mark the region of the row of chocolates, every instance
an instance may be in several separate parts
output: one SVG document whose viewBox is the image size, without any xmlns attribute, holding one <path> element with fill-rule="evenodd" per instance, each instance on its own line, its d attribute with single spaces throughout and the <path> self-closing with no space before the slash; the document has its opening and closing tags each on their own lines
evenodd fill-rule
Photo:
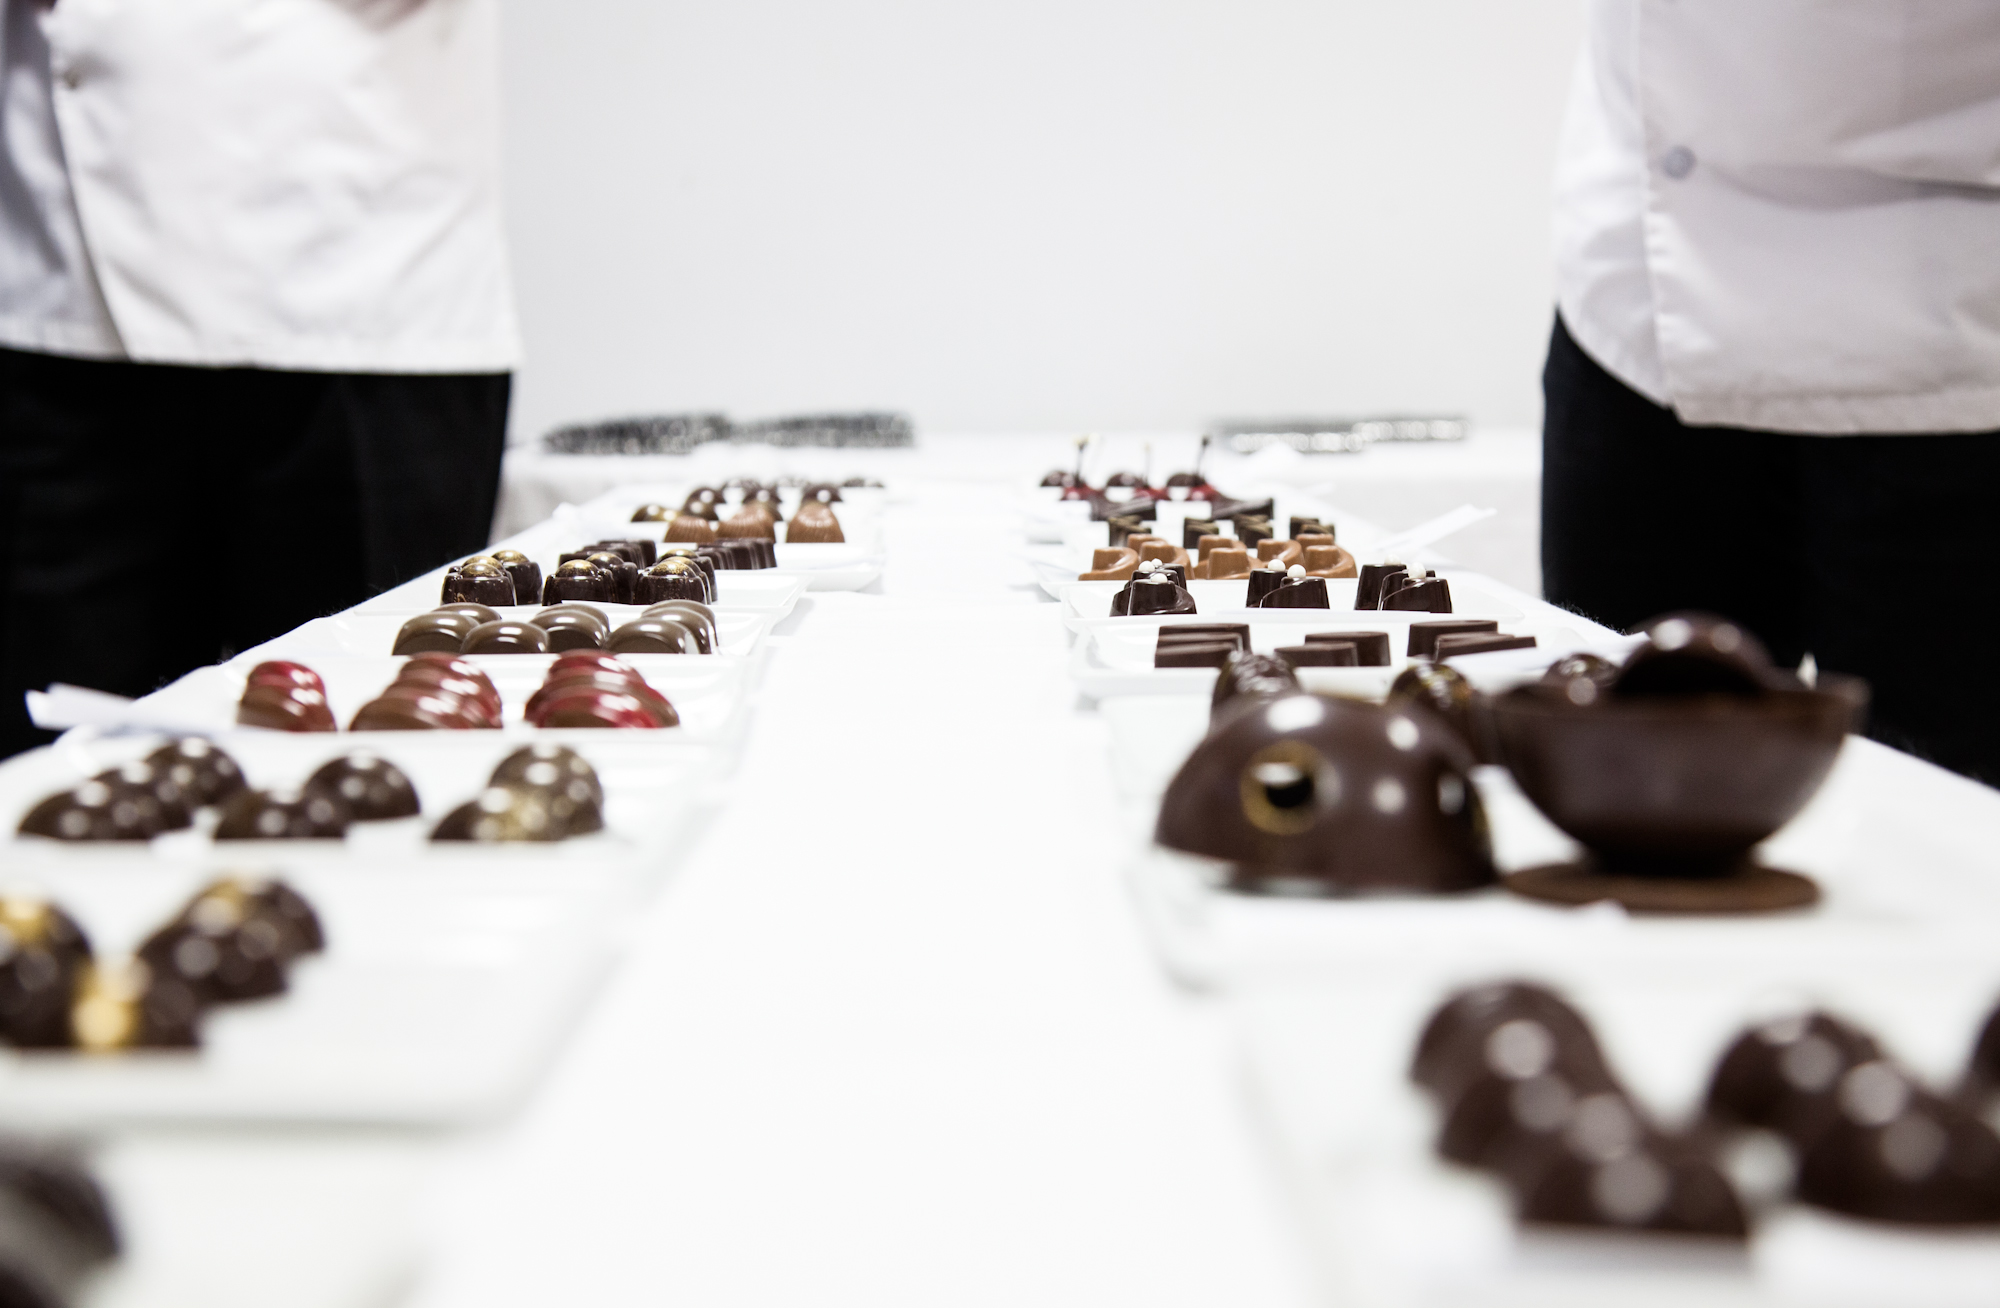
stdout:
<svg viewBox="0 0 2000 1308">
<path fill-rule="evenodd" d="M 263 998 L 286 991 L 288 970 L 299 957 L 324 950 L 326 941 L 316 914 L 305 900 L 282 882 L 227 878 L 209 885 L 165 924 L 150 934 L 128 960 L 96 959 L 87 936 L 69 916 L 45 900 L 13 896 L 0 899 L 0 1037 L 18 1048 L 73 1048 L 99 1053 L 132 1048 L 192 1047 L 197 1044 L 200 1016 L 214 1006 Z"/>
<path fill-rule="evenodd" d="M 1523 1222 L 1741 1238 L 1750 1230 L 1751 1204 L 1791 1199 L 1855 1217 L 1908 1224 L 1956 1226 L 2000 1224 L 2000 1138 L 1980 1114 L 2000 1087 L 2000 1008 L 1996 1008 L 1975 1040 L 1968 1068 L 1954 1094 L 1938 1093 L 1887 1056 L 1876 1038 L 1854 1024 L 1818 1011 L 1767 1021 L 1741 1034 L 1724 1051 L 1710 1077 L 1700 1120 L 1686 1131 L 1667 1131 L 1650 1119 L 1617 1082 L 1586 1020 L 1557 994 L 1539 985 L 1510 982 L 1475 987 L 1452 996 L 1427 1023 L 1414 1054 L 1411 1077 L 1434 1097 L 1442 1114 L 1437 1151 L 1453 1162 L 1490 1171 L 1510 1186 Z M 1784 1166 L 1758 1190 L 1741 1194 L 1724 1173 L 1729 1158 L 1754 1133 L 1779 1145 Z"/>
<path fill-rule="evenodd" d="M 1285 659 L 1245 651 L 1242 626 L 1175 627 L 1162 636 L 1223 657 L 1210 731 L 1169 784 L 1155 836 L 1165 847 L 1224 861 L 1239 890 L 1327 894 L 1386 889 L 1437 893 L 1493 885 L 1497 876 L 1468 772 L 1478 762 L 1504 762 L 1531 801 L 1590 853 L 1553 882 L 1515 874 L 1507 885 L 1523 894 L 1615 898 L 1637 909 L 1667 907 L 1647 894 L 1675 896 L 1680 911 L 1762 911 L 1801 906 L 1799 878 L 1748 877 L 1747 851 L 1800 809 L 1822 781 L 1862 702 L 1857 686 L 1829 677 L 1813 690 L 1775 668 L 1748 634 L 1721 620 L 1678 614 L 1649 623 L 1649 638 L 1619 666 L 1587 654 L 1561 660 L 1539 682 L 1488 700 L 1446 664 L 1416 661 L 1397 678 L 1383 707 L 1304 694 Z M 1424 633 L 1444 646 L 1451 634 Z"/>
<path fill-rule="evenodd" d="M 1495 619 L 1453 619 L 1410 624 L 1405 651 L 1409 658 L 1442 661 L 1458 655 L 1537 647 L 1536 636 L 1502 634 Z M 1155 667 L 1225 667 L 1233 655 L 1250 652 L 1249 627 L 1247 623 L 1164 624 L 1156 634 Z M 1301 644 L 1275 649 L 1272 654 L 1293 669 L 1306 666 L 1388 667 L 1392 663 L 1389 632 L 1381 631 L 1306 632 Z"/>
<path fill-rule="evenodd" d="M 720 641 L 712 607 L 695 599 L 674 599 L 652 603 L 636 619 L 614 628 L 602 610 L 581 601 L 563 601 L 524 619 L 502 618 L 496 611 L 481 605 L 454 602 L 411 618 L 400 627 L 390 652 L 398 656 L 431 653 L 479 655 L 561 653 L 576 650 L 600 650 L 623 654 L 708 654 L 718 652 Z"/>
<path fill-rule="evenodd" d="M 213 838 L 219 841 L 340 839 L 353 824 L 401 820 L 421 815 L 420 800 L 408 776 L 391 762 L 369 751 L 353 751 L 320 765 L 296 790 L 251 789 L 234 761 L 206 740 L 188 737 L 161 747 L 145 760 L 126 765 L 41 801 L 21 820 L 19 834 L 68 842 L 143 841 L 167 832 L 192 829 L 199 808 L 217 809 Z M 603 789 L 592 766 L 571 748 L 538 743 L 513 751 L 496 766 L 482 795 L 448 814 L 432 833 L 435 840 L 486 840 L 479 818 L 495 805 L 494 790 L 508 792 L 502 810 L 526 804 L 546 809 L 561 819 L 539 835 L 508 838 L 550 840 L 602 830 Z M 595 668 L 587 673 L 570 672 L 544 702 L 559 703 L 580 683 L 608 687 L 638 703 L 643 699 L 610 671 Z"/>
<path fill-rule="evenodd" d="M 470 603 L 484 607 L 581 602 L 644 604 L 677 599 L 715 603 L 717 570 L 756 570 L 775 567 L 775 550 L 770 540 L 740 540 L 660 551 L 648 540 L 599 541 L 560 555 L 556 571 L 543 582 L 538 565 L 516 551 L 503 550 L 450 566 L 440 587 L 443 604 Z"/>
</svg>

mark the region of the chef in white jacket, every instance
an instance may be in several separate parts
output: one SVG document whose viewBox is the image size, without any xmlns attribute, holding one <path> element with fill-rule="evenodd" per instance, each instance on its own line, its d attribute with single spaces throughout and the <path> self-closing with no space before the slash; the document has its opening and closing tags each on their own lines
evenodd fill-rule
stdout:
<svg viewBox="0 0 2000 1308">
<path fill-rule="evenodd" d="M 1559 314 L 1545 371 L 1544 582 L 1548 598 L 1624 629 L 1673 608 L 1718 610 L 1750 626 L 1788 667 L 1809 653 L 1818 667 L 1860 674 L 1874 685 L 1871 734 L 1996 784 L 2000 777 L 2000 214 L 2000 2 L 1974 0 L 1591 0 L 1588 44 L 1577 71 L 1559 163 L 1556 233 Z"/>
<path fill-rule="evenodd" d="M 483 545 L 491 519 L 517 342 L 499 207 L 495 0 L 0 0 L 0 562 L 7 584 L 0 610 L 0 753 L 32 743 L 20 691 L 58 679 L 132 695 Z"/>
</svg>

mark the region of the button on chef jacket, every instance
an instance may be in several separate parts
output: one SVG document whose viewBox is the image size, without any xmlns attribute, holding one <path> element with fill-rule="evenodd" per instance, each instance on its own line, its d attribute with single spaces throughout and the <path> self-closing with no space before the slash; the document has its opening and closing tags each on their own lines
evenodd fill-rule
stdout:
<svg viewBox="0 0 2000 1308">
<path fill-rule="evenodd" d="M 1690 423 L 1806 433 L 1902 433 L 2000 429 L 2000 0 L 1592 0 L 1588 42 L 1575 77 L 1557 170 L 1557 293 L 1564 320 L 1579 344 L 1612 374 Z"/>
<path fill-rule="evenodd" d="M 49 10 L 36 0 L 0 0 L 0 140 L 0 345 L 71 355 L 197 365 L 247 365 L 316 371 L 442 373 L 506 371 L 520 353 L 500 216 L 496 15 L 493 0 L 62 0 Z"/>
</svg>

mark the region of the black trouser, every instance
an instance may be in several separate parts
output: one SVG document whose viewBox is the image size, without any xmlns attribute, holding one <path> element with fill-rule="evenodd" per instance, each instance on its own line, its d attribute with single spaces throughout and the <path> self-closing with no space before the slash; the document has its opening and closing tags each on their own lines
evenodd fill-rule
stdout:
<svg viewBox="0 0 2000 1308">
<path fill-rule="evenodd" d="M 22 693 L 57 680 L 133 696 L 367 597 L 486 543 L 495 502 L 511 381 L 509 375 L 360 375 L 198 368 L 82 360 L 0 349 L 0 571 L 7 589 L 0 607 L 0 754 L 10 754 L 49 738 L 28 724 Z"/>
<path fill-rule="evenodd" d="M 1869 735 L 1994 785 L 2000 780 L 2000 433 L 1908 435 L 1807 436 L 1686 425 L 1612 376 L 1580 350 L 1558 318 L 1545 370 L 1542 560 L 1546 598 L 1623 631 L 1670 609 L 1722 612 L 1757 633 L 1786 667 L 1812 652 L 1818 668 L 1864 676 L 1874 689 Z"/>
</svg>

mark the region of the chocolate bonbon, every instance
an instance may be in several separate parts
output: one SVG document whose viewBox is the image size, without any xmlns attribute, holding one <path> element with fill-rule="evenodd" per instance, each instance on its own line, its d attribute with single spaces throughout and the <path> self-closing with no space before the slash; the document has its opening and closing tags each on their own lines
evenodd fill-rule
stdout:
<svg viewBox="0 0 2000 1308">
<path fill-rule="evenodd" d="M 1135 578 L 1123 596 L 1126 602 L 1126 612 L 1132 616 L 1171 614 L 1191 614 L 1197 611 L 1195 602 L 1189 592 L 1175 582 L 1171 573 L 1164 569 Z"/>
<path fill-rule="evenodd" d="M 570 727 L 658 729 L 677 726 L 680 718 L 670 702 L 642 678 L 629 664 L 609 653 L 578 653 L 561 655 L 551 667 L 547 677 L 524 708 L 525 721 L 544 728 Z M 678 624 L 656 619 L 664 626 L 675 626 L 692 640 L 692 634 Z"/>
<path fill-rule="evenodd" d="M 514 591 L 513 604 L 532 605 L 539 601 L 543 580 L 539 565 L 522 553 L 511 548 L 494 551 L 491 557 L 500 565 L 512 582 Z"/>
<path fill-rule="evenodd" d="M 510 605 L 516 603 L 514 578 L 497 560 L 481 555 L 448 568 L 442 583 L 441 598 L 443 602 L 469 602 L 487 605 Z"/>
<path fill-rule="evenodd" d="M 258 664 L 249 672 L 236 716 L 239 725 L 293 732 L 331 731 L 338 728 L 318 674 L 298 664 L 279 660 Z"/>
<path fill-rule="evenodd" d="M 1760 641 L 1732 622 L 1706 614 L 1678 613 L 1649 621 L 1642 628 L 1648 640 L 1630 655 L 1611 685 L 1616 696 L 1650 695 L 1665 696 L 1717 694 L 1755 697 L 1770 689 L 1783 688 Z"/>
<path fill-rule="evenodd" d="M 806 499 L 786 527 L 786 543 L 837 543 L 845 540 L 841 524 L 828 504 L 814 499 Z"/>
<path fill-rule="evenodd" d="M 1294 669 L 1305 667 L 1359 667 L 1358 651 L 1354 645 L 1346 642 L 1321 641 L 1292 646 L 1278 647 L 1272 652 Z"/>
<path fill-rule="evenodd" d="M 1257 607 L 1265 609 L 1284 608 L 1330 608 L 1325 579 L 1306 576 L 1303 567 L 1294 565 L 1284 580 L 1267 592 L 1259 601 Z"/>
<path fill-rule="evenodd" d="M 611 603 L 617 600 L 615 579 L 609 570 L 598 567 L 585 558 L 562 562 L 547 579 L 543 587 L 542 603 L 548 607 L 571 601 L 591 603 Z"/>
<path fill-rule="evenodd" d="M 340 839 L 353 819 L 350 809 L 337 795 L 320 792 L 283 793 L 260 790 L 247 790 L 237 793 L 224 804 L 213 837 L 218 841 L 247 840 Z"/>
<path fill-rule="evenodd" d="M 568 818 L 571 807 L 559 794 L 540 787 L 521 785 L 489 785 L 478 797 L 447 814 L 432 834 L 433 841 L 492 843 L 551 842 L 566 839 L 571 835 Z"/>
<path fill-rule="evenodd" d="M 1379 610 L 1385 581 L 1392 576 L 1408 572 L 1407 566 L 1399 562 L 1389 562 L 1381 564 L 1361 565 L 1358 569 L 1358 579 L 1355 606 L 1356 610 Z"/>
<path fill-rule="evenodd" d="M 202 737 L 180 737 L 157 748 L 145 759 L 165 778 L 172 780 L 192 801 L 195 807 L 205 807 L 219 802 L 245 785 L 241 769 L 231 757 L 212 742 Z"/>
<path fill-rule="evenodd" d="M 576 751 L 565 746 L 538 744 L 518 749 L 501 761 L 492 774 L 491 784 L 503 786 L 527 786 L 554 792 L 564 797 L 569 805 L 568 828 L 570 834 L 584 834 L 602 829 L 603 788 L 594 768 Z"/>
<path fill-rule="evenodd" d="M 1846 1070 L 1832 1093 L 1832 1110 L 1824 1125 L 1801 1150 L 1795 1193 L 1803 1202 L 1860 1217 L 1907 1224 L 1956 1226 L 2000 1224 L 2000 1139 L 1986 1122 L 1922 1086 L 1895 1065 L 1879 1059 Z"/>
<path fill-rule="evenodd" d="M 439 610 L 418 615 L 403 623 L 393 644 L 391 652 L 400 655 L 428 652 L 457 652 L 462 648 L 465 636 L 481 623 L 473 617 L 460 613 L 450 613 Z"/>
<path fill-rule="evenodd" d="M 141 945 L 136 956 L 158 976 L 171 976 L 189 987 L 203 1004 L 235 1002 L 266 997 L 286 991 L 288 970 L 294 959 L 323 947 L 324 937 L 315 914 L 296 893 L 275 883 L 231 879 L 211 884 Z"/>
<path fill-rule="evenodd" d="M 1236 642 L 1218 639 L 1207 639 L 1161 643 L 1156 646 L 1154 666 L 1160 668 L 1222 667 L 1230 655 L 1242 648 Z"/>
<path fill-rule="evenodd" d="M 1416 611 L 1446 613 L 1453 611 L 1449 582 L 1433 574 L 1424 574 L 1416 566 L 1383 577 L 1379 609 L 1387 611 Z"/>
<path fill-rule="evenodd" d="M 609 633 L 608 621 L 601 612 L 581 604 L 564 604 L 543 609 L 530 620 L 546 632 L 549 651 L 559 653 L 574 649 L 594 649 L 602 647 Z"/>
<path fill-rule="evenodd" d="M 550 652 L 549 632 L 533 622 L 503 619 L 496 622 L 484 624 L 468 632 L 461 651 L 468 654 L 525 654 Z"/>
<path fill-rule="evenodd" d="M 1225 713 L 1298 692 L 1299 686 L 1291 666 L 1284 660 L 1272 655 L 1253 653 L 1237 647 L 1226 656 L 1211 697 L 1211 724 L 1220 721 Z"/>
<path fill-rule="evenodd" d="M 1536 648 L 1539 640 L 1534 635 L 1510 635 L 1499 633 L 1454 633 L 1438 636 L 1434 650 L 1434 657 L 1441 662 L 1456 656 Z"/>
<path fill-rule="evenodd" d="M 73 919 L 48 901 L 23 895 L 0 895 L 0 975 L 0 1039 L 17 1048 L 58 1048 L 70 1043 L 70 1004 L 77 980 L 92 956 L 89 940 Z"/>
<path fill-rule="evenodd" d="M 71 1009 L 71 1044 L 90 1053 L 110 1053 L 132 1049 L 191 1049 L 198 1045 L 198 1024 L 203 1005 L 195 991 L 176 977 L 163 975 L 136 959 L 123 962 L 94 962 L 81 969 Z"/>
<path fill-rule="evenodd" d="M 63 841 L 145 841 L 170 829 L 168 814 L 149 787 L 128 781 L 114 771 L 80 784 L 72 790 L 47 797 L 28 811 L 18 827 L 20 835 L 45 837 Z"/>
<path fill-rule="evenodd" d="M 1296 694 L 1267 701 L 1217 724 L 1175 775 L 1161 804 L 1155 839 L 1166 847 L 1223 861 L 1233 867 L 1231 883 L 1236 889 L 1285 894 L 1331 894 L 1365 890 L 1456 891 L 1491 884 L 1495 875 L 1476 795 L 1467 779 L 1472 760 L 1455 737 L 1419 715 L 1308 694 Z"/>
<path fill-rule="evenodd" d="M 1331 631 L 1307 633 L 1303 640 L 1308 645 L 1325 641 L 1352 645 L 1356 651 L 1356 661 L 1359 666 L 1388 667 L 1392 663 L 1389 634 L 1382 631 Z"/>
<path fill-rule="evenodd" d="M 634 581 L 632 599 L 635 604 L 649 605 L 671 600 L 709 601 L 712 597 L 709 580 L 701 568 L 691 559 L 684 557 L 672 557 L 660 561 L 637 576 Z"/>
<path fill-rule="evenodd" d="M 302 793 L 330 795 L 345 804 L 353 821 L 363 822 L 392 820 L 416 815 L 421 808 L 414 787 L 405 773 L 388 760 L 369 751 L 353 751 L 323 764 L 311 774 L 302 787 Z"/>
<path fill-rule="evenodd" d="M 620 654 L 696 654 L 700 652 L 698 640 L 689 628 L 675 618 L 663 616 L 640 618 L 616 628 L 606 641 L 606 650 Z"/>
<path fill-rule="evenodd" d="M 715 620 L 714 610 L 706 604 L 690 600 L 669 600 L 651 605 L 641 616 L 645 618 L 668 618 L 679 622 L 694 634 L 698 652 L 704 654 L 715 653 L 720 647 L 719 634 Z"/>
<path fill-rule="evenodd" d="M 1407 705 L 1433 715 L 1450 730 L 1483 762 L 1495 761 L 1497 755 L 1484 716 L 1484 700 L 1459 671 L 1446 665 L 1417 661 L 1405 668 L 1392 683 L 1386 699 L 1391 705 Z"/>
<path fill-rule="evenodd" d="M 1437 639 L 1445 635 L 1494 633 L 1498 631 L 1498 622 L 1490 619 L 1452 619 L 1416 622 L 1410 624 L 1406 653 L 1410 658 L 1431 658 L 1435 656 Z"/>
<path fill-rule="evenodd" d="M 1704 1104 L 1711 1119 L 1734 1126 L 1762 1128 L 1778 1133 L 1797 1145 L 1811 1139 L 1831 1117 L 1833 1093 L 1847 1070 L 1882 1057 L 1881 1047 L 1867 1032 L 1824 1012 L 1810 1012 L 1771 1019 L 1741 1034 L 1720 1057 L 1710 1079 Z"/>
<path fill-rule="evenodd" d="M 710 543 L 717 539 L 714 522 L 707 518 L 692 514 L 684 514 L 670 522 L 663 537 L 667 543 L 703 544 Z"/>
<path fill-rule="evenodd" d="M 678 516 L 677 511 L 662 505 L 650 503 L 638 506 L 634 511 L 630 521 L 636 523 L 671 522 Z"/>
</svg>

